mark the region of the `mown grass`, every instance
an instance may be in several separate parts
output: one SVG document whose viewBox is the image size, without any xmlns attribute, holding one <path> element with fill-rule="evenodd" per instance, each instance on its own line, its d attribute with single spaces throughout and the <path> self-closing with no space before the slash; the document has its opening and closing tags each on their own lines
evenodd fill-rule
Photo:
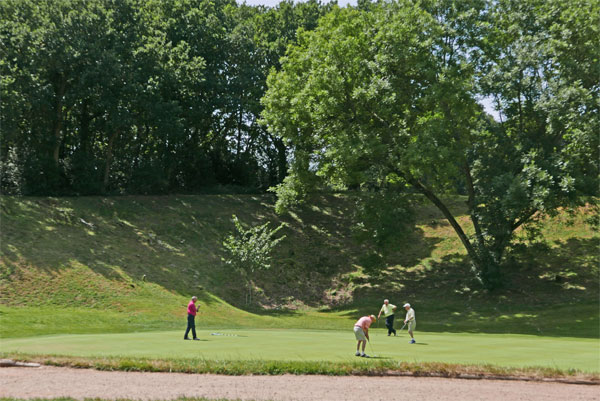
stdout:
<svg viewBox="0 0 600 401">
<path fill-rule="evenodd" d="M 246 360 L 251 367 L 277 360 L 284 364 L 293 362 L 346 363 L 356 361 L 355 352 L 356 342 L 350 326 L 344 331 L 326 330 L 259 329 L 255 330 L 198 330 L 200 341 L 183 341 L 183 331 L 108 334 L 60 335 L 13 339 L 2 339 L 0 343 L 3 351 L 81 357 L 105 357 L 171 359 L 199 359 L 207 361 L 233 361 L 244 366 Z M 600 373 L 600 345 L 596 339 L 569 338 L 506 334 L 484 334 L 415 332 L 417 344 L 411 345 L 405 332 L 396 337 L 384 335 L 384 330 L 373 329 L 371 333 L 371 340 L 366 352 L 383 360 L 422 363 L 441 363 L 471 365 L 492 365 L 510 368 L 522 368 L 534 366 L 564 370 L 573 369 L 582 372 Z"/>
<path fill-rule="evenodd" d="M 492 293 L 483 290 L 475 280 L 458 239 L 436 209 L 424 203 L 416 209 L 416 226 L 387 249 L 381 265 L 364 256 L 373 252 L 373 247 L 355 242 L 352 196 L 322 196 L 288 216 L 277 216 L 273 210 L 273 197 L 266 195 L 209 195 L 205 196 L 41 198 L 0 197 L 0 338 L 64 333 L 132 332 L 175 329 L 185 325 L 185 306 L 191 294 L 200 296 L 199 327 L 248 328 L 260 327 L 344 329 L 364 313 L 376 313 L 384 297 L 397 304 L 409 301 L 418 313 L 420 330 L 435 332 L 504 333 L 599 338 L 599 235 L 587 222 L 593 212 L 585 209 L 542 220 L 540 226 L 545 239 L 531 244 L 520 240 L 505 270 L 506 287 Z M 233 227 L 230 218 L 233 213 L 249 224 L 287 222 L 286 237 L 275 255 L 272 269 L 255 276 L 257 305 L 245 305 L 243 279 L 222 266 L 221 240 Z M 468 232 L 470 228 L 462 197 L 448 198 L 448 203 Z"/>
<path fill-rule="evenodd" d="M 4 353 L 2 357 L 8 357 L 19 361 L 40 363 L 44 365 L 79 368 L 90 368 L 100 370 L 154 372 L 170 372 L 229 375 L 269 375 L 296 374 L 340 376 L 354 375 L 381 376 L 407 375 L 427 377 L 470 378 L 523 378 L 529 380 L 553 379 L 594 383 L 600 383 L 600 377 L 597 373 L 582 372 L 576 369 L 562 369 L 543 367 L 502 367 L 491 364 L 469 365 L 432 362 L 412 362 L 370 359 L 362 359 L 346 362 L 306 361 L 282 361 L 278 360 L 264 361 L 209 360 L 199 358 L 177 359 L 162 359 L 119 357 L 82 357 L 43 355 L 30 355 L 18 353 Z"/>
</svg>

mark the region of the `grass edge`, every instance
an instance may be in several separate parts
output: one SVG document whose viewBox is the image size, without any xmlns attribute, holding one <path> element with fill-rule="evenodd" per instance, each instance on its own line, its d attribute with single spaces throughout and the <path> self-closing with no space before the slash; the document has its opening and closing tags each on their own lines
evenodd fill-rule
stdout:
<svg viewBox="0 0 600 401">
<path fill-rule="evenodd" d="M 357 376 L 401 376 L 467 379 L 508 380 L 525 381 L 554 382 L 577 384 L 600 385 L 600 373 L 590 373 L 571 369 L 565 370 L 556 368 L 538 367 L 502 367 L 490 364 L 480 365 L 453 364 L 437 362 L 410 362 L 369 359 L 349 362 L 301 361 L 216 360 L 199 358 L 160 359 L 121 357 L 77 357 L 61 355 L 52 355 L 0 352 L 0 358 L 49 366 L 91 369 L 107 371 L 163 372 L 196 374 L 245 375 L 281 375 L 285 374 L 302 375 Z"/>
</svg>

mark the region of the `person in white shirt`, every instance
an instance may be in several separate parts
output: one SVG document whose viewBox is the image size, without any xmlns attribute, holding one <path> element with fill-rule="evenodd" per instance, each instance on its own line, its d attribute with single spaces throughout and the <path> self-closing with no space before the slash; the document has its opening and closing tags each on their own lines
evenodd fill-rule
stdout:
<svg viewBox="0 0 600 401">
<path fill-rule="evenodd" d="M 415 311 L 412 309 L 410 304 L 406 303 L 403 307 L 407 312 L 406 317 L 404 321 L 405 324 L 408 324 L 408 332 L 411 337 L 410 344 L 412 344 L 416 343 L 416 342 L 413 335 L 413 331 L 416 327 Z"/>
<path fill-rule="evenodd" d="M 388 330 L 388 337 L 393 333 L 396 337 L 396 331 L 393 326 L 394 325 L 395 311 L 398 308 L 394 305 L 389 303 L 389 299 L 385 299 L 382 307 L 377 317 L 378 320 L 382 313 L 386 319 L 385 324 Z"/>
</svg>

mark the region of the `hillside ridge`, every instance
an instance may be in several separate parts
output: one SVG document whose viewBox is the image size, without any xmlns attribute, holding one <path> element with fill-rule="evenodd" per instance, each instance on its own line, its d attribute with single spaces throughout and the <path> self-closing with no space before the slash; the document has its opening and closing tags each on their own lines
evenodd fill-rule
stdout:
<svg viewBox="0 0 600 401">
<path fill-rule="evenodd" d="M 591 212 L 585 209 L 545 219 L 541 227 L 545 239 L 529 245 L 524 239 L 511 257 L 514 264 L 507 268 L 507 288 L 490 295 L 476 283 L 458 238 L 436 210 L 425 204 L 417 207 L 415 227 L 383 254 L 355 238 L 352 196 L 320 195 L 302 208 L 284 216 L 275 215 L 273 195 L 176 195 L 172 196 L 143 196 L 58 198 L 1 197 L 0 312 L 14 317 L 40 305 L 48 309 L 46 326 L 61 332 L 50 317 L 69 309 L 91 323 L 82 325 L 82 331 L 126 319 L 112 328 L 116 331 L 174 327 L 184 313 L 181 306 L 191 294 L 197 294 L 206 311 L 200 318 L 209 323 L 240 327 L 257 324 L 277 325 L 275 317 L 288 317 L 290 325 L 313 327 L 332 317 L 338 326 L 377 305 L 385 296 L 397 303 L 408 301 L 426 309 L 431 318 L 423 321 L 428 330 L 479 330 L 486 326 L 493 331 L 511 330 L 524 333 L 565 333 L 572 329 L 544 326 L 544 316 L 553 309 L 578 307 L 575 332 L 583 336 L 597 336 L 598 284 L 598 233 L 586 222 Z M 272 269 L 256 275 L 257 304 L 245 305 L 242 279 L 236 272 L 228 271 L 222 263 L 222 239 L 234 229 L 231 217 L 234 213 L 246 224 L 286 222 L 286 238 L 274 254 Z M 469 226 L 462 198 L 454 197 L 449 204 L 464 227 Z"/>
</svg>

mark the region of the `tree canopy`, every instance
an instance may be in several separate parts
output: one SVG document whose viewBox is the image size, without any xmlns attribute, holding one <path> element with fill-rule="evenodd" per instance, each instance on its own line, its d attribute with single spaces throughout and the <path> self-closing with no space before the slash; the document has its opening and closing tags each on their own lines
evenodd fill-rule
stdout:
<svg viewBox="0 0 600 401">
<path fill-rule="evenodd" d="M 233 0 L 8 0 L 0 2 L 0 26 L 1 126 L 2 190 L 6 193 L 55 195 L 193 192 L 220 185 L 232 185 L 246 191 L 261 191 L 281 181 L 287 172 L 287 150 L 280 140 L 256 122 L 262 109 L 260 100 L 266 88 L 266 78 L 271 68 L 277 68 L 288 43 L 294 42 L 297 28 L 312 29 L 331 6 L 315 0 L 297 4 L 287 0 L 272 8 L 239 5 Z"/>
<path fill-rule="evenodd" d="M 584 78 L 585 73 L 566 61 L 573 57 L 590 68 L 589 73 L 598 72 L 598 47 L 593 45 L 598 29 L 598 4 L 570 2 L 512 1 L 455 3 L 451 1 L 415 2 L 404 0 L 378 3 L 367 10 L 336 9 L 322 18 L 314 31 L 300 33 L 297 44 L 291 45 L 280 69 L 269 77 L 263 116 L 266 126 L 292 148 L 293 158 L 290 175 L 277 188 L 280 210 L 318 187 L 375 189 L 381 191 L 406 191 L 406 186 L 427 198 L 442 212 L 464 245 L 480 279 L 490 289 L 502 284 L 500 267 L 516 230 L 539 213 L 550 213 L 560 206 L 571 206 L 596 193 L 598 182 L 598 81 Z M 454 191 L 468 195 L 469 212 L 475 235 L 469 236 L 442 200 L 441 195 Z M 477 101 L 481 95 L 495 99 L 502 118 L 498 123 L 485 114 Z M 576 38 L 577 47 L 566 45 L 563 38 Z M 580 28 L 571 25 L 577 20 Z"/>
<path fill-rule="evenodd" d="M 576 206 L 597 193 L 599 172 L 600 2 L 584 0 L 384 0 L 340 8 L 334 3 L 281 1 L 276 7 L 251 6 L 228 0 L 7 0 L 0 2 L 0 157 L 1 188 L 4 193 L 32 195 L 136 194 L 209 191 L 216 186 L 235 186 L 238 191 L 264 191 L 275 186 L 280 210 L 299 202 L 313 190 L 362 190 L 376 206 L 361 204 L 357 209 L 368 221 L 360 227 L 376 232 L 369 237 L 382 245 L 392 233 L 384 218 L 411 221 L 407 194 L 419 193 L 440 210 L 458 235 L 483 283 L 491 289 L 501 284 L 501 269 L 517 229 L 558 208 Z M 463 227 L 442 200 L 445 194 L 466 195 L 471 226 Z M 496 106 L 498 122 L 482 109 L 481 98 Z"/>
</svg>

